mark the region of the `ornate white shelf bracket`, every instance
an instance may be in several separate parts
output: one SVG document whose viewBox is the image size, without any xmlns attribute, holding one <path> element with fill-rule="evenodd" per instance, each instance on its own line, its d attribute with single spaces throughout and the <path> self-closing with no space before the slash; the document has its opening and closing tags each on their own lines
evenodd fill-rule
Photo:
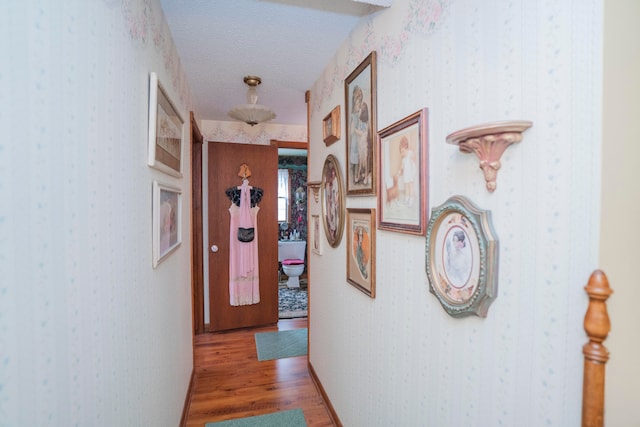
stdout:
<svg viewBox="0 0 640 427">
<path fill-rule="evenodd" d="M 315 182 L 308 182 L 307 185 L 308 189 L 311 190 L 312 194 L 313 194 L 315 203 L 318 203 L 319 197 L 319 192 L 321 184 L 321 183 L 322 182 L 319 181 Z"/>
<path fill-rule="evenodd" d="M 486 187 L 489 192 L 493 192 L 496 188 L 497 173 L 501 166 L 500 158 L 506 149 L 512 144 L 522 140 L 522 133 L 533 125 L 532 121 L 502 121 L 479 125 L 467 128 L 449 134 L 446 138 L 446 143 L 458 145 L 461 152 L 468 153 L 475 153 L 480 161 L 480 167 L 483 171 L 486 183 Z"/>
</svg>

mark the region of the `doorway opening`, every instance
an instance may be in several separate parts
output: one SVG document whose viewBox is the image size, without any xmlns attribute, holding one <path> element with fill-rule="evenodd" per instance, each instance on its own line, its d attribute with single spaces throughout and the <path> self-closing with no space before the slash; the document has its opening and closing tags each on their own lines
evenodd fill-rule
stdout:
<svg viewBox="0 0 640 427">
<path fill-rule="evenodd" d="M 307 173 L 307 149 L 282 147 L 280 142 L 278 152 L 278 249 L 279 253 L 278 266 L 279 319 L 285 319 L 307 317 L 308 313 L 308 296 L 307 253 L 305 245 L 308 236 Z"/>
</svg>

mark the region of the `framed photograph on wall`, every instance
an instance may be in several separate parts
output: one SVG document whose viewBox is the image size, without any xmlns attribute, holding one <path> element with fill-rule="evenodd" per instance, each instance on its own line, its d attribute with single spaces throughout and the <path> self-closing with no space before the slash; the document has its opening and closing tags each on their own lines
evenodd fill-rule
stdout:
<svg viewBox="0 0 640 427">
<path fill-rule="evenodd" d="M 419 235 L 424 235 L 426 228 L 426 213 L 428 198 L 428 144 L 427 109 L 425 108 L 393 124 L 378 132 L 378 148 L 379 160 L 378 183 L 379 194 L 377 199 L 378 207 L 378 229 L 387 230 Z"/>
<path fill-rule="evenodd" d="M 184 120 L 168 97 L 157 77 L 153 71 L 150 75 L 148 149 L 148 165 L 176 177 L 182 177 L 182 136 Z"/>
<path fill-rule="evenodd" d="M 340 120 L 340 105 L 337 105 L 323 120 L 323 139 L 327 147 L 340 139 L 340 129 L 341 125 Z"/>
<path fill-rule="evenodd" d="M 182 217 L 182 192 L 180 189 L 173 187 L 154 181 L 153 184 L 153 237 L 153 268 L 157 267 L 161 262 L 179 247 L 182 241 L 181 231 Z"/>
<path fill-rule="evenodd" d="M 375 195 L 376 173 L 375 149 L 376 123 L 376 109 L 377 103 L 376 96 L 376 52 L 372 51 L 351 73 L 345 80 L 345 103 L 346 109 L 345 113 L 346 131 L 346 187 L 348 195 Z"/>
<path fill-rule="evenodd" d="M 375 209 L 355 209 L 349 208 L 347 211 L 347 262 L 347 281 L 354 286 L 372 298 L 375 298 L 375 232 L 376 228 L 375 221 Z"/>
<path fill-rule="evenodd" d="M 345 201 L 344 190 L 341 171 L 337 159 L 332 155 L 328 155 L 324 163 L 322 174 L 321 188 L 322 192 L 322 214 L 325 233 L 329 245 L 334 248 L 338 246 L 341 240 L 344 229 L 344 221 Z"/>
<path fill-rule="evenodd" d="M 447 313 L 453 317 L 461 317 L 471 315 L 486 317 L 489 306 L 497 296 L 498 286 L 498 240 L 492 224 L 490 212 L 480 209 L 464 196 L 453 196 L 440 206 L 433 208 L 427 232 L 426 245 L 426 270 L 431 294 L 435 295 Z"/>
<path fill-rule="evenodd" d="M 312 252 L 322 256 L 322 243 L 321 234 L 320 215 L 315 214 L 311 216 L 310 230 L 311 240 L 311 246 Z"/>
</svg>

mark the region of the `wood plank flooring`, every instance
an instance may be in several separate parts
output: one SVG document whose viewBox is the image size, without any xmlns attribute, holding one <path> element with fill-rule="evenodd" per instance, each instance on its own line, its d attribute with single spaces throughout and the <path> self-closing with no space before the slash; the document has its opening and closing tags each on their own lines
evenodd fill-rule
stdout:
<svg viewBox="0 0 640 427">
<path fill-rule="evenodd" d="M 208 422 L 258 415 L 290 409 L 301 408 L 309 427 L 326 427 L 333 426 L 332 420 L 323 400 L 308 372 L 307 356 L 303 356 L 267 361 L 258 361 L 255 346 L 254 333 L 294 329 L 307 327 L 307 318 L 280 320 L 277 326 L 272 326 L 213 334 L 203 334 L 195 337 L 195 371 L 190 404 L 186 419 L 186 427 L 202 427 Z"/>
</svg>

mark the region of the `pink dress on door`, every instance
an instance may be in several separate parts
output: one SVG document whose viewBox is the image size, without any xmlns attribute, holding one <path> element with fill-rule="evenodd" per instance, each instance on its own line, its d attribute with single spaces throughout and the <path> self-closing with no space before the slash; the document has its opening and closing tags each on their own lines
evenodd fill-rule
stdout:
<svg viewBox="0 0 640 427">
<path fill-rule="evenodd" d="M 250 187 L 246 180 L 241 187 L 240 206 L 232 203 L 229 209 L 230 215 L 229 278 L 230 304 L 234 306 L 249 305 L 259 303 L 260 299 L 259 288 L 258 241 L 257 219 L 259 206 L 251 207 Z M 238 240 L 238 227 L 253 227 L 255 231 L 254 238 L 251 242 L 242 242 Z"/>
</svg>

